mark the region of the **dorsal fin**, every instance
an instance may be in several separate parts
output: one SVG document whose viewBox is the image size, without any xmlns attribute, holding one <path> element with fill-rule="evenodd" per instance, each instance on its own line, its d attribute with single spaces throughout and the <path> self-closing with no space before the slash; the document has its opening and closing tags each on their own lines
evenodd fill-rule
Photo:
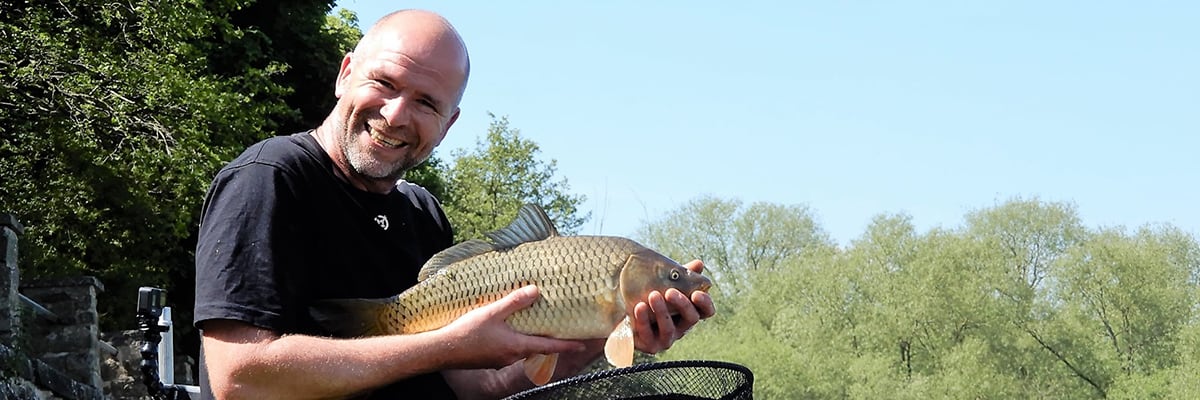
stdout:
<svg viewBox="0 0 1200 400">
<path fill-rule="evenodd" d="M 418 281 L 422 281 L 453 263 L 495 250 L 509 249 L 523 243 L 537 241 L 558 235 L 557 231 L 547 214 L 538 206 L 534 204 L 526 204 L 518 212 L 516 219 L 506 227 L 486 234 L 490 242 L 482 240 L 474 239 L 460 243 L 434 255 L 420 270 L 417 277 Z"/>
<path fill-rule="evenodd" d="M 486 236 L 495 244 L 497 249 L 504 249 L 511 248 L 523 243 L 543 240 L 553 236 L 559 236 L 557 231 L 549 217 L 537 204 L 525 204 L 518 212 L 516 219 L 505 228 L 487 233 Z"/>
<path fill-rule="evenodd" d="M 425 263 L 419 272 L 417 278 L 418 281 L 423 281 L 445 267 L 455 262 L 495 250 L 496 246 L 483 240 L 473 239 L 458 244 L 442 251 L 436 254 Z"/>
</svg>

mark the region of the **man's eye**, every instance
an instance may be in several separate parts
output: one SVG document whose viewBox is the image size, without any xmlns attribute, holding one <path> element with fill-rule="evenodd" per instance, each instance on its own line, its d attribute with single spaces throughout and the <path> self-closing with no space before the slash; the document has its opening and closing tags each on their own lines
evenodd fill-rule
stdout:
<svg viewBox="0 0 1200 400">
<path fill-rule="evenodd" d="M 375 79 L 374 82 L 388 89 L 394 89 L 394 86 L 385 80 Z"/>
</svg>

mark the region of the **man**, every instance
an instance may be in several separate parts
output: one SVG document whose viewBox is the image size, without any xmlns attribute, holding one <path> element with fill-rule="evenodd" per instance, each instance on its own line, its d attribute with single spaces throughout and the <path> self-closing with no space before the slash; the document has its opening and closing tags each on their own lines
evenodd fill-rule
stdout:
<svg viewBox="0 0 1200 400">
<path fill-rule="evenodd" d="M 418 334 L 345 339 L 329 338 L 307 315 L 307 304 L 322 298 L 375 298 L 391 296 L 413 285 L 418 269 L 429 257 L 452 244 L 451 228 L 436 200 L 426 190 L 399 180 L 404 172 L 428 158 L 460 114 L 458 108 L 469 73 L 469 59 L 461 38 L 449 23 L 436 14 L 408 9 L 385 16 L 366 33 L 353 52 L 343 59 L 334 89 L 339 102 L 326 120 L 313 131 L 268 139 L 251 147 L 217 174 L 206 198 L 196 254 L 197 279 L 196 324 L 202 333 L 202 389 L 206 398 L 292 399 L 361 396 L 372 398 L 497 398 L 531 387 L 518 361 L 533 354 L 561 353 L 557 378 L 575 373 L 601 354 L 603 341 L 568 341 L 520 334 L 503 322 L 508 315 L 532 304 L 538 297 L 537 287 L 527 287 L 469 313 L 442 329 Z M 640 350 L 653 353 L 667 348 L 687 329 L 716 312 L 710 297 L 698 291 L 690 297 L 673 290 L 652 295 L 635 312 L 635 340 Z M 699 271 L 703 265 L 694 260 L 688 267 Z"/>
</svg>

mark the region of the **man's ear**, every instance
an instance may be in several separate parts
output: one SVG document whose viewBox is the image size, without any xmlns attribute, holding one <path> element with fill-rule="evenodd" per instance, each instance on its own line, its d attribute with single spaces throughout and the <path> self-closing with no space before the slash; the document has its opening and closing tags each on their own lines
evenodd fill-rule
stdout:
<svg viewBox="0 0 1200 400">
<path fill-rule="evenodd" d="M 439 145 L 446 136 L 449 130 L 459 117 L 461 113 L 461 109 L 456 106 L 454 113 L 449 119 L 444 128 L 442 133 L 435 144 L 434 143 L 435 147 Z"/>
<path fill-rule="evenodd" d="M 344 57 L 339 69 L 338 77 L 335 82 L 335 97 L 340 98 L 349 89 L 350 81 L 351 81 L 350 76 L 352 72 L 351 66 L 353 53 L 347 53 Z"/>
</svg>

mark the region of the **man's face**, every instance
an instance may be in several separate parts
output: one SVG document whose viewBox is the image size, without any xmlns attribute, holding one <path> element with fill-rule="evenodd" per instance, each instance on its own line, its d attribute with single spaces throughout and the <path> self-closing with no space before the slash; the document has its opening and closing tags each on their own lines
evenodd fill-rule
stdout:
<svg viewBox="0 0 1200 400">
<path fill-rule="evenodd" d="M 351 172 L 369 180 L 397 180 L 407 171 L 427 159 L 458 116 L 457 102 L 464 79 L 463 67 L 452 51 L 438 48 L 437 43 L 423 43 L 421 35 L 386 35 L 374 45 L 361 50 L 344 61 L 337 88 L 340 119 L 336 129 L 341 152 Z"/>
</svg>

